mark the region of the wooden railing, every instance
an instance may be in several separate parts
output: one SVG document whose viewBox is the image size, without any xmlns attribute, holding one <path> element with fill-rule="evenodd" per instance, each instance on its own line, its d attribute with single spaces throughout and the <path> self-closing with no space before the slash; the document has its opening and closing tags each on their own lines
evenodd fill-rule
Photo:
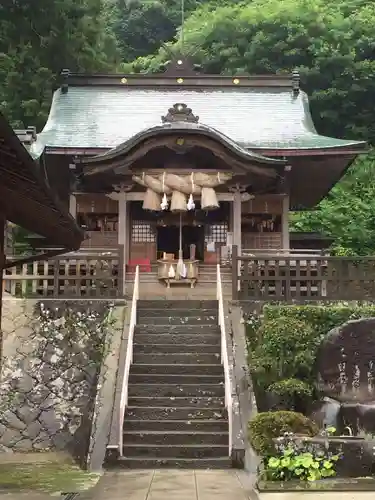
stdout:
<svg viewBox="0 0 375 500">
<path fill-rule="evenodd" d="M 139 266 L 136 266 L 136 269 L 134 281 L 132 302 L 128 334 L 126 355 L 123 376 L 120 402 L 119 437 L 119 453 L 121 457 L 123 454 L 123 426 L 126 410 L 128 403 L 128 388 L 130 368 L 133 361 L 133 349 L 134 331 L 137 320 L 137 303 L 139 299 Z"/>
<path fill-rule="evenodd" d="M 103 249 L 84 250 L 26 264 L 17 265 L 4 271 L 4 290 L 16 297 L 81 298 L 114 298 L 123 296 L 124 264 L 124 257 L 123 247 L 119 246 L 111 250 Z"/>
<path fill-rule="evenodd" d="M 232 295 L 234 300 L 283 301 L 293 301 L 300 302 L 318 300 L 375 300 L 375 257 L 337 257 L 318 255 L 303 252 L 271 254 L 256 255 L 246 251 L 244 255 L 238 256 L 237 247 L 233 245 L 232 254 Z"/>
<path fill-rule="evenodd" d="M 218 322 L 221 334 L 221 362 L 223 366 L 224 374 L 225 404 L 228 416 L 229 436 L 229 450 L 228 456 L 231 456 L 232 452 L 232 392 L 230 372 L 227 344 L 227 340 L 225 319 L 224 306 L 220 266 L 218 263 L 217 268 L 217 289 L 218 311 Z"/>
<path fill-rule="evenodd" d="M 266 256 L 270 257 L 289 256 L 296 256 L 300 257 L 309 256 L 328 256 L 329 254 L 327 250 L 307 249 L 285 249 L 279 248 L 281 249 L 242 249 L 241 254 L 243 256 L 260 256 L 264 257 Z"/>
</svg>

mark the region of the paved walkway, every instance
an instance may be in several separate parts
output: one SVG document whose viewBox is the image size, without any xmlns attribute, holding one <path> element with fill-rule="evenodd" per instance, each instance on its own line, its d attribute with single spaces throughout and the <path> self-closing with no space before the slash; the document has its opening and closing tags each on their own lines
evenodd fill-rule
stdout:
<svg viewBox="0 0 375 500">
<path fill-rule="evenodd" d="M 92 492 L 82 495 L 82 500 L 159 500 L 175 499 L 182 500 L 246 500 L 250 498 L 247 491 L 246 476 L 233 470 L 133 470 L 126 471 L 107 472 Z"/>
<path fill-rule="evenodd" d="M 3 500 L 52 500 L 53 497 L 51 495 L 42 493 L 43 492 L 32 492 L 22 493 L 18 492 L 14 493 L 9 493 L 4 492 L 0 493 L 0 499 Z M 54 498 L 56 500 L 56 495 Z M 58 500 L 60 498 L 58 497 L 57 497 Z"/>
<path fill-rule="evenodd" d="M 329 492 L 308 491 L 306 492 L 290 492 L 268 493 L 260 493 L 260 500 L 321 500 L 370 500 L 374 499 L 374 491 L 359 492 L 347 492 L 343 491 Z"/>
</svg>

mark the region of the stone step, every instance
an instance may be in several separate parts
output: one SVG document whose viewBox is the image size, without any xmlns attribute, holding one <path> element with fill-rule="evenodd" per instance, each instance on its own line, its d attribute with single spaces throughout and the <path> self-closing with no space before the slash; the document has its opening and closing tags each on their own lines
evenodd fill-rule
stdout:
<svg viewBox="0 0 375 500">
<path fill-rule="evenodd" d="M 144 273 L 140 272 L 139 277 L 140 282 L 146 281 L 149 282 L 158 282 L 158 276 L 157 272 Z M 127 283 L 134 283 L 135 277 L 135 273 L 127 273 L 125 279 Z"/>
<path fill-rule="evenodd" d="M 202 277 L 199 277 L 198 286 L 201 285 L 212 285 L 216 288 L 217 281 L 216 276 L 206 276 Z M 222 285 L 231 285 L 232 283 L 231 279 L 228 279 L 222 278 Z"/>
<path fill-rule="evenodd" d="M 202 273 L 207 273 L 217 275 L 217 270 L 216 266 L 212 266 L 200 265 L 198 269 L 199 273 L 199 275 Z M 158 271 L 157 267 L 152 266 L 151 271 L 140 271 L 140 274 L 139 272 L 140 277 L 145 276 L 153 275 L 157 276 L 158 275 Z M 232 274 L 230 269 L 221 269 L 221 276 L 226 275 L 230 275 Z M 133 271 L 127 271 L 125 276 L 134 277 L 135 277 L 135 272 Z"/>
<path fill-rule="evenodd" d="M 202 325 L 217 326 L 217 314 L 210 315 L 206 316 L 202 315 L 194 316 L 175 316 L 173 309 L 170 316 L 148 317 L 141 316 L 138 322 L 139 325 L 170 325 L 179 325 L 177 326 L 186 325 Z"/>
<path fill-rule="evenodd" d="M 228 445 L 195 445 L 193 444 L 181 446 L 177 445 L 160 445 L 138 444 L 128 444 L 123 447 L 123 455 L 126 457 L 141 457 L 146 456 L 152 458 L 201 458 L 224 457 L 228 456 Z"/>
<path fill-rule="evenodd" d="M 187 397 L 224 397 L 225 393 L 224 388 L 224 383 L 219 384 L 182 384 L 178 385 L 174 384 L 129 384 L 128 391 L 129 396 L 166 397 L 174 397 L 178 396 Z"/>
<path fill-rule="evenodd" d="M 136 456 L 131 458 L 123 457 L 119 458 L 113 465 L 117 468 L 132 469 L 157 469 L 161 468 L 172 469 L 225 469 L 231 467 L 231 460 L 227 457 L 195 459 L 183 458 L 166 458 L 138 457 Z"/>
<path fill-rule="evenodd" d="M 215 273 L 200 273 L 197 281 L 195 287 L 196 288 L 205 283 L 213 284 L 216 289 L 217 282 L 217 278 Z M 149 274 L 151 275 L 146 275 L 140 276 L 140 284 L 149 284 L 161 287 L 166 288 L 165 282 L 158 279 L 157 275 Z M 222 284 L 232 284 L 232 275 L 221 276 Z M 133 286 L 135 276 L 126 276 L 125 281 L 128 286 Z M 171 288 L 175 289 L 178 287 L 190 288 L 189 284 L 183 283 L 179 284 L 173 284 Z"/>
<path fill-rule="evenodd" d="M 194 317 L 205 316 L 215 317 L 217 320 L 218 311 L 217 307 L 215 308 L 192 309 L 176 308 L 171 308 L 167 310 L 155 308 L 148 308 L 150 309 L 142 308 L 137 311 L 138 320 L 140 323 L 143 318 L 147 318 L 164 317 L 168 314 L 168 316 L 183 317 L 196 316 Z"/>
<path fill-rule="evenodd" d="M 195 431 L 200 432 L 228 432 L 228 424 L 227 420 L 137 420 L 125 418 L 123 429 L 126 431 L 155 431 L 159 430 L 168 431 L 180 431 L 191 432 Z"/>
<path fill-rule="evenodd" d="M 216 420 L 221 421 L 227 421 L 227 412 L 225 408 L 197 408 L 165 407 L 164 408 L 151 406 L 147 407 L 129 406 L 126 410 L 125 420 L 129 419 L 136 420 L 167 420 L 171 421 L 180 420 L 187 420 L 191 421 L 200 420 L 208 420 L 212 421 Z"/>
<path fill-rule="evenodd" d="M 147 325 L 136 325 L 134 332 L 135 336 L 139 334 L 176 334 L 180 335 L 189 334 L 194 334 L 200 336 L 203 334 L 216 334 L 220 339 L 220 329 L 218 325 L 197 324 L 193 325 L 189 324 L 163 325 L 154 325 L 151 324 Z"/>
<path fill-rule="evenodd" d="M 184 374 L 185 375 L 220 375 L 224 377 L 222 364 L 206 364 L 208 365 L 200 364 L 190 364 L 184 365 L 170 364 L 166 365 L 158 364 L 148 364 L 134 363 L 130 369 L 130 374 L 147 374 L 152 375 L 157 374 L 180 375 Z"/>
<path fill-rule="evenodd" d="M 224 397 L 179 397 L 175 396 L 167 397 L 142 397 L 132 396 L 128 398 L 128 406 L 147 407 L 159 407 L 164 408 L 169 407 L 178 408 L 176 407 L 185 408 L 224 408 Z"/>
<path fill-rule="evenodd" d="M 153 383 L 166 384 L 195 384 L 193 385 L 202 384 L 219 384 L 224 381 L 224 377 L 223 373 L 214 375 L 208 374 L 159 374 L 152 374 L 151 378 L 149 373 L 134 373 L 133 374 L 131 370 L 129 377 L 129 384 L 138 383 L 145 384 L 150 382 L 150 377 Z"/>
<path fill-rule="evenodd" d="M 220 355 L 221 351 L 220 343 L 212 344 L 197 343 L 195 344 L 184 344 L 183 342 L 167 344 L 165 343 L 156 344 L 150 341 L 145 344 L 141 342 L 133 345 L 133 351 L 134 355 L 142 353 L 145 354 L 166 354 L 199 353 L 206 354 L 211 353 Z M 178 336 L 176 340 L 181 340 L 181 336 Z M 155 336 L 152 336 L 152 340 L 156 341 Z M 137 336 L 137 340 L 139 340 L 139 336 Z"/>
<path fill-rule="evenodd" d="M 205 286 L 201 285 L 193 289 L 185 287 L 167 289 L 161 285 L 158 284 L 156 289 L 148 284 L 143 284 L 140 288 L 140 295 L 141 299 L 155 300 L 153 299 L 162 300 L 168 300 L 172 298 L 176 299 L 178 298 L 182 300 L 210 299 L 214 300 L 216 297 L 216 285 L 207 283 Z M 232 300 L 232 290 L 231 285 L 228 285 L 224 284 L 223 289 L 223 296 L 225 300 Z M 128 301 L 132 299 L 132 289 L 127 287 L 126 292 Z"/>
<path fill-rule="evenodd" d="M 134 445 L 148 445 L 152 446 L 165 445 L 177 446 L 198 445 L 223 445 L 228 447 L 229 441 L 229 437 L 228 432 L 201 432 L 165 431 L 125 431 L 123 434 L 123 445 L 125 450 L 129 444 Z"/>
<path fill-rule="evenodd" d="M 178 334 L 165 332 L 161 333 L 140 333 L 136 332 L 134 345 L 152 346 L 153 345 L 174 345 L 179 346 L 190 345 L 194 345 L 198 346 L 203 345 L 206 347 L 216 345 L 220 347 L 221 340 L 220 333 L 206 334 L 202 333 L 196 334 L 197 333 Z"/>
<path fill-rule="evenodd" d="M 190 353 L 178 353 L 160 354 L 154 353 L 150 354 L 138 353 L 133 354 L 133 364 L 144 364 L 173 365 L 171 364 L 180 365 L 192 364 L 196 365 L 201 364 L 210 365 L 221 364 L 220 354 Z"/>
<path fill-rule="evenodd" d="M 189 301 L 183 300 L 139 300 L 137 305 L 139 309 L 145 308 L 146 309 L 154 309 L 158 308 L 166 310 L 173 309 L 188 309 L 186 310 L 195 309 L 218 309 L 218 304 L 217 300 L 193 300 Z"/>
</svg>

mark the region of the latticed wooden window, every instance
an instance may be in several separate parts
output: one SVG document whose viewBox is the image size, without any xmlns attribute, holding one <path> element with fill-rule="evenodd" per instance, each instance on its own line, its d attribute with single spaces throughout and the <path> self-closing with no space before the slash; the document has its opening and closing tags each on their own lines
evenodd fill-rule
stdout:
<svg viewBox="0 0 375 500">
<path fill-rule="evenodd" d="M 228 224 L 225 222 L 221 223 L 211 225 L 207 225 L 205 228 L 205 242 L 207 243 L 211 242 L 222 243 L 226 243 L 227 239 L 228 228 Z"/>
<path fill-rule="evenodd" d="M 132 226 L 132 242 L 137 243 L 155 242 L 155 232 L 151 224 L 147 222 L 141 221 L 133 221 Z"/>
</svg>

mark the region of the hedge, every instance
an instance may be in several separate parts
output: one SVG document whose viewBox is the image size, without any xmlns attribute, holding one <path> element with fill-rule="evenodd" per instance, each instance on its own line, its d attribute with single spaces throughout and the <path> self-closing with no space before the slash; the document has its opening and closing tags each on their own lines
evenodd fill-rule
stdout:
<svg viewBox="0 0 375 500">
<path fill-rule="evenodd" d="M 375 317 L 375 305 L 369 304 L 364 305 L 347 303 L 343 303 L 308 305 L 265 305 L 262 312 L 264 321 L 275 319 L 280 317 L 296 319 L 308 323 L 313 329 L 317 337 L 321 338 L 325 335 L 332 329 L 350 320 L 354 320 L 369 317 Z"/>
<path fill-rule="evenodd" d="M 254 387 L 257 397 L 257 402 L 265 409 L 268 403 L 264 401 L 271 385 L 286 379 L 303 380 L 305 384 L 305 396 L 311 391 L 312 396 L 316 379 L 315 362 L 317 350 L 324 336 L 332 329 L 350 320 L 366 317 L 375 317 L 375 305 L 363 305 L 343 303 L 338 304 L 294 305 L 265 305 L 260 316 L 250 316 L 247 321 L 247 340 L 249 355 L 249 367 L 254 379 Z M 276 385 L 278 397 L 290 400 L 291 396 L 289 384 Z"/>
</svg>

